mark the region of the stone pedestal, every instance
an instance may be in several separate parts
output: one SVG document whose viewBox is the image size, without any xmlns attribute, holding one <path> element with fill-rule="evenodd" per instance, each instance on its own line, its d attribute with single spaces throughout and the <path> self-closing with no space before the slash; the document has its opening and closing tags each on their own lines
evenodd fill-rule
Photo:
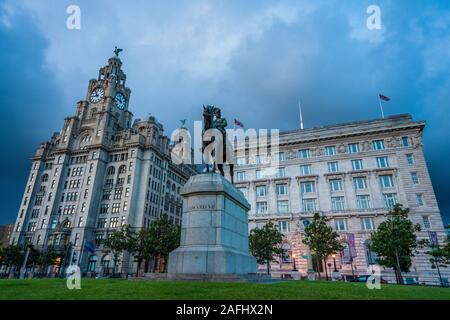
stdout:
<svg viewBox="0 0 450 320">
<path fill-rule="evenodd" d="M 248 212 L 250 207 L 243 194 L 228 181 L 220 175 L 215 173 L 205 173 L 191 177 L 182 189 L 183 201 L 183 209 L 181 239 L 181 246 L 169 254 L 168 269 L 169 274 L 222 274 L 245 275 L 251 273 L 256 273 L 256 259 L 249 253 L 248 236 Z"/>
</svg>

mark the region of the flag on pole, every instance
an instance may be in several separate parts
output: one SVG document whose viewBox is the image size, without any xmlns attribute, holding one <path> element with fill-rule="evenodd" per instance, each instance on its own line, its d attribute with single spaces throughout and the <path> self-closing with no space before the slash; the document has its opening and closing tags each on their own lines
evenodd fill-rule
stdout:
<svg viewBox="0 0 450 320">
<path fill-rule="evenodd" d="M 243 129 L 244 129 L 244 124 L 238 120 L 236 119 L 234 119 L 234 124 L 239 127 Z"/>
<path fill-rule="evenodd" d="M 386 117 L 384 116 L 384 112 L 383 107 L 381 102 L 382 100 L 385 101 L 390 101 L 390 98 L 382 94 L 379 94 L 379 104 L 382 116 L 382 118 Z"/>
</svg>

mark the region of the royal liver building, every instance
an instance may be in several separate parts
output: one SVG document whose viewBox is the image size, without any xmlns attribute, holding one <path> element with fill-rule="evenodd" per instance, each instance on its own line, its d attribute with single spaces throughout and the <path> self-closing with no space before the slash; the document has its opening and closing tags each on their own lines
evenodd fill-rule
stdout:
<svg viewBox="0 0 450 320">
<path fill-rule="evenodd" d="M 427 168 L 422 146 L 422 132 L 426 124 L 421 121 L 413 121 L 411 115 L 401 115 L 382 119 L 349 123 L 279 133 L 279 152 L 270 156 L 276 158 L 278 165 L 274 173 L 266 175 L 270 160 L 263 156 L 237 158 L 235 184 L 246 196 L 251 205 L 249 229 L 260 226 L 270 221 L 274 222 L 285 236 L 283 247 L 285 252 L 272 267 L 273 274 L 306 275 L 316 270 L 332 272 L 335 268 L 343 274 L 367 275 L 367 267 L 376 262 L 376 255 L 369 250 L 370 234 L 384 219 L 394 204 L 399 203 L 411 209 L 409 217 L 413 222 L 421 224 L 422 230 L 417 237 L 428 240 L 432 243 L 442 243 L 445 238 L 444 227 Z M 331 226 L 341 234 L 346 249 L 325 265 L 317 266 L 311 258 L 307 248 L 302 244 L 304 226 L 316 211 L 329 217 Z M 419 281 L 437 281 L 437 272 L 432 269 L 427 255 L 421 253 L 415 257 L 410 274 L 404 275 Z M 383 269 L 382 275 L 388 279 L 393 273 Z"/>
<path fill-rule="evenodd" d="M 171 144 L 163 132 L 163 126 L 153 117 L 143 120 L 137 119 L 132 122 L 132 114 L 128 109 L 131 91 L 126 85 L 126 77 L 116 49 L 114 56 L 108 60 L 108 64 L 99 70 L 98 77 L 89 81 L 85 99 L 78 102 L 75 115 L 66 118 L 60 132 L 54 134 L 49 142 L 42 143 L 32 159 L 32 166 L 19 211 L 11 241 L 15 244 L 29 243 L 39 248 L 45 248 L 50 245 L 59 250 L 61 254 L 80 266 L 83 272 L 104 272 L 112 268 L 112 257 L 104 250 L 103 241 L 113 231 L 126 224 L 136 228 L 148 226 L 151 221 L 163 214 L 167 214 L 174 223 L 180 224 L 182 204 L 180 189 L 195 171 L 193 167 L 185 165 L 174 165 L 170 160 Z M 127 272 L 132 260 L 124 256 L 122 271 Z"/>
</svg>

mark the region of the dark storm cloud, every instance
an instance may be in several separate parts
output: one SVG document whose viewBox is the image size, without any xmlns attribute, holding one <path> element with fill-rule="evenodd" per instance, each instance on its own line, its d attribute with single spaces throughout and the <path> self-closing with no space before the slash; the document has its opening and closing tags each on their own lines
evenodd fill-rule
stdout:
<svg viewBox="0 0 450 320">
<path fill-rule="evenodd" d="M 30 158 L 41 141 L 48 139 L 52 129 L 56 128 L 55 124 L 63 118 L 64 114 L 57 111 L 57 106 L 62 102 L 59 98 L 59 89 L 51 72 L 43 67 L 44 56 L 47 43 L 44 37 L 37 31 L 34 23 L 27 12 L 19 12 L 12 17 L 0 24 L 0 50 L 1 72 L 0 83 L 1 113 L 0 147 L 3 153 L 0 159 L 0 200 L 2 204 L 0 211 L 0 223 L 12 222 L 17 213 L 30 167 Z M 0 16 L 5 19 L 5 7 L 0 6 Z"/>
<path fill-rule="evenodd" d="M 122 57 L 128 85 L 132 90 L 131 110 L 138 118 L 152 113 L 164 124 L 168 135 L 179 124 L 178 119 L 188 118 L 190 122 L 200 118 L 199 107 L 205 103 L 221 105 L 228 119 L 238 118 L 249 127 L 291 129 L 298 127 L 298 98 L 302 103 L 306 127 L 380 117 L 376 95 L 381 92 L 393 98 L 385 107 L 387 114 L 410 113 L 418 120 L 427 120 L 428 126 L 425 132 L 425 150 L 442 213 L 450 213 L 450 171 L 445 167 L 450 161 L 448 125 L 448 104 L 450 100 L 450 83 L 448 76 L 450 69 L 450 3 L 444 2 L 378 1 L 382 14 L 383 30 L 373 31 L 366 29 L 366 8 L 372 1 L 183 1 L 78 1 L 82 14 L 82 30 L 70 31 L 65 28 L 66 8 L 72 1 L 43 1 L 3 1 L 9 10 L 0 17 L 2 45 L 9 50 L 1 50 L 2 82 L 2 96 L 8 98 L 3 105 L 2 145 L 12 152 L 10 158 L 1 164 L 9 181 L 15 181 L 15 189 L 7 192 L 9 212 L 1 215 L 5 221 L 14 217 L 29 165 L 28 158 L 41 140 L 49 138 L 52 132 L 60 129 L 64 116 L 73 114 L 76 101 L 84 98 L 87 82 L 107 60 L 115 44 L 125 48 Z M 13 135 L 19 143 L 13 146 L 7 141 L 11 131 L 20 127 L 29 129 Z M 5 181 L 0 188 L 5 191 L 10 184 Z"/>
</svg>

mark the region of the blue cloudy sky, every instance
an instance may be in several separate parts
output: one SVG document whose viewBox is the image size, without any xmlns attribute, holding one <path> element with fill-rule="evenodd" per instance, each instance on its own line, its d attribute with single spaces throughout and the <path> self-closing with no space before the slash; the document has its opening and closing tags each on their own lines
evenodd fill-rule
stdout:
<svg viewBox="0 0 450 320">
<path fill-rule="evenodd" d="M 450 136 L 449 132 L 450 70 L 450 1 L 336 1 L 263 1 L 200 0 L 152 1 L 0 0 L 0 56 L 1 138 L 0 223 L 12 222 L 15 218 L 30 166 L 30 158 L 40 142 L 49 139 L 52 132 L 60 130 L 64 117 L 74 113 L 76 102 L 84 98 L 88 80 L 96 77 L 98 68 L 105 64 L 115 45 L 125 48 L 122 57 L 129 85 L 133 92 L 130 109 L 138 118 L 153 113 L 169 132 L 179 124 L 178 119 L 199 119 L 199 106 L 205 103 L 221 105 L 227 117 L 240 119 L 248 127 L 291 129 L 298 127 L 297 98 L 302 100 L 306 127 L 380 117 L 376 93 L 381 92 L 393 98 L 385 107 L 386 114 L 411 113 L 416 120 L 427 120 L 424 143 L 430 171 L 441 209 L 447 218 L 450 214 Z M 67 30 L 66 25 L 66 8 L 73 3 L 81 7 L 81 30 Z M 366 26 L 367 8 L 372 3 L 381 7 L 382 30 L 368 30 Z"/>
</svg>

